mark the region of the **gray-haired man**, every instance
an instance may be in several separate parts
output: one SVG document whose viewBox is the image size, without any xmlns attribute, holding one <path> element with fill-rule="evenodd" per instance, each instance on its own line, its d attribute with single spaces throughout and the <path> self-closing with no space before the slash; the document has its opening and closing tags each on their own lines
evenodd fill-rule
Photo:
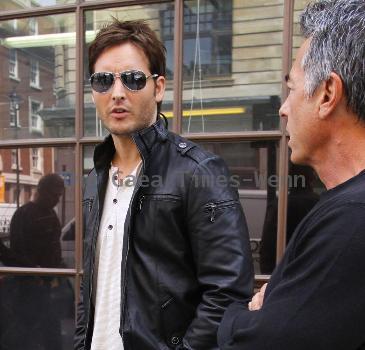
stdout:
<svg viewBox="0 0 365 350">
<path fill-rule="evenodd" d="M 250 350 L 354 350 L 365 349 L 365 183 L 365 0 L 348 0 L 326 1 L 322 0 L 308 5 L 301 17 L 301 27 L 306 40 L 301 47 L 287 81 L 290 93 L 280 110 L 281 116 L 287 119 L 287 129 L 290 136 L 289 146 L 292 151 L 291 162 L 313 167 L 328 190 L 312 210 L 297 227 L 283 259 L 274 272 L 269 283 L 253 298 L 248 308 L 238 303 L 231 305 L 226 312 L 219 331 L 219 346 L 225 350 L 241 349 Z"/>
</svg>

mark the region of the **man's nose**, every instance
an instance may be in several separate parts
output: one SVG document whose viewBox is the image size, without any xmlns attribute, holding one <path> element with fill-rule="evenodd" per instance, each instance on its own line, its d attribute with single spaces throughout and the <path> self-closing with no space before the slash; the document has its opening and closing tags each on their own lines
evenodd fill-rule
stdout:
<svg viewBox="0 0 365 350">
<path fill-rule="evenodd" d="M 125 98 L 125 95 L 126 89 L 122 83 L 120 78 L 116 76 L 114 84 L 112 88 L 112 96 L 113 100 L 120 100 Z"/>
<path fill-rule="evenodd" d="M 287 100 L 285 100 L 283 104 L 281 106 L 279 110 L 279 113 L 280 117 L 287 118 L 288 114 L 287 113 Z"/>
</svg>

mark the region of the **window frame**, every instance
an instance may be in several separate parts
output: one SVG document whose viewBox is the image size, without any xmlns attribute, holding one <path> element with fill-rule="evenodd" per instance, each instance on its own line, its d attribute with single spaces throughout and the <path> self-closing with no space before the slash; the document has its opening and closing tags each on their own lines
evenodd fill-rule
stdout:
<svg viewBox="0 0 365 350">
<path fill-rule="evenodd" d="M 280 142 L 279 158 L 279 177 L 288 175 L 288 153 L 286 127 L 285 121 L 280 120 L 280 130 L 263 132 L 258 131 L 233 133 L 209 134 L 183 134 L 181 128 L 182 93 L 183 89 L 182 63 L 184 16 L 183 0 L 172 0 L 110 1 L 96 0 L 88 3 L 82 0 L 76 0 L 75 4 L 71 4 L 7 11 L 3 11 L 0 15 L 0 20 L 7 20 L 45 16 L 49 16 L 62 13 L 74 13 L 76 23 L 76 67 L 83 67 L 84 50 L 81 44 L 84 39 L 84 11 L 143 4 L 167 3 L 174 5 L 174 46 L 173 119 L 173 131 L 192 140 L 276 140 Z M 65 145 L 72 145 L 75 149 L 75 178 L 82 178 L 82 160 L 83 148 L 101 141 L 102 137 L 84 137 L 83 132 L 83 87 L 84 77 L 83 70 L 79 69 L 76 74 L 76 89 L 75 102 L 76 128 L 75 137 L 47 139 L 40 137 L 36 139 L 4 141 L 0 140 L 0 147 L 17 147 L 26 145 L 32 147 L 53 147 Z M 75 200 L 78 204 L 76 211 L 75 268 L 69 269 L 45 269 L 37 268 L 30 270 L 22 268 L 13 269 L 5 267 L 0 267 L 0 275 L 12 274 L 23 275 L 49 275 L 68 276 L 75 279 L 75 298 L 77 303 L 79 295 L 79 288 L 82 276 L 82 217 L 81 203 L 82 191 L 81 184 L 75 183 Z M 285 0 L 283 2 L 284 10 L 283 43 L 283 58 L 282 69 L 283 73 L 290 70 L 292 59 L 292 41 L 294 6 L 294 0 Z M 277 260 L 283 256 L 286 244 L 286 228 L 287 186 L 284 180 L 278 191 L 279 203 L 278 221 Z M 266 281 L 268 277 L 257 275 L 256 280 L 257 286 Z M 285 99 L 288 93 L 286 85 L 283 80 L 281 98 Z M 13 77 L 9 76 L 11 80 L 20 80 L 18 71 Z"/>
</svg>

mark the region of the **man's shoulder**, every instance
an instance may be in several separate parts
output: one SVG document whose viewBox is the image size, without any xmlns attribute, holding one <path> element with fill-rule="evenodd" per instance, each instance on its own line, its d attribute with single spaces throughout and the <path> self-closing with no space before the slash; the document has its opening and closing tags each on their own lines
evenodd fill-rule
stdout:
<svg viewBox="0 0 365 350">
<path fill-rule="evenodd" d="M 32 201 L 28 201 L 28 202 L 21 206 L 16 210 L 16 213 L 25 213 L 31 211 L 37 210 L 38 208 L 38 206 Z"/>
<path fill-rule="evenodd" d="M 326 203 L 330 208 L 346 207 L 350 207 L 357 206 L 362 209 L 365 205 L 365 170 L 359 174 L 345 182 L 341 184 L 336 188 L 327 192 L 325 195 Z"/>
<path fill-rule="evenodd" d="M 168 134 L 168 140 L 173 147 L 180 156 L 185 156 L 199 164 L 200 163 L 208 159 L 215 158 L 220 158 L 212 152 L 210 152 L 194 142 L 174 133 L 169 131 Z"/>
</svg>

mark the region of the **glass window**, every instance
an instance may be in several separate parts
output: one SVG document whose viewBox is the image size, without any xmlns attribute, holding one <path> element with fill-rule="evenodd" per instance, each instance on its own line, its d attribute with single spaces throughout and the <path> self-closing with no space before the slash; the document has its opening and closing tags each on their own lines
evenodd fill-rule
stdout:
<svg viewBox="0 0 365 350">
<path fill-rule="evenodd" d="M 42 169 L 41 164 L 40 153 L 40 149 L 38 148 L 32 148 L 32 166 L 35 170 L 39 170 L 40 171 Z"/>
<path fill-rule="evenodd" d="M 297 226 L 319 200 L 320 194 L 324 189 L 323 185 L 311 167 L 296 165 L 290 162 L 289 164 L 288 185 L 287 221 L 286 232 L 286 242 L 289 242 Z M 277 196 L 272 196 L 268 205 L 266 224 L 263 231 L 261 247 L 262 271 L 265 274 L 271 274 L 276 265 L 276 249 L 277 227 L 277 220 L 278 200 Z"/>
<path fill-rule="evenodd" d="M 0 275 L 0 324 L 1 348 L 4 350 L 32 350 L 41 349 L 64 350 L 73 348 L 74 322 L 74 279 L 69 277 L 47 276 L 26 276 Z"/>
<path fill-rule="evenodd" d="M 40 84 L 39 65 L 39 61 L 35 60 L 31 60 L 30 63 L 30 86 L 37 88 L 40 88 Z"/>
<path fill-rule="evenodd" d="M 17 169 L 21 170 L 21 161 L 20 154 L 19 156 L 20 150 L 18 149 L 12 149 L 11 152 L 11 168 L 16 171 Z"/>
<path fill-rule="evenodd" d="M 0 57 L 3 62 L 7 62 L 9 69 L 9 76 L 4 76 L 4 72 L 0 74 L 3 81 L 2 88 L 3 92 L 0 96 L 0 140 L 37 138 L 41 136 L 46 138 L 61 137 L 73 137 L 75 132 L 76 55 L 75 14 L 62 14 L 42 17 L 17 19 L 17 27 L 13 25 L 13 20 L 0 21 Z M 9 116 L 10 105 L 17 106 L 18 122 L 16 126 L 14 122 L 14 112 Z M 33 101 L 39 101 L 39 106 L 35 117 L 35 105 Z"/>
<path fill-rule="evenodd" d="M 30 18 L 28 23 L 29 29 L 29 34 L 32 35 L 37 35 L 38 33 L 38 23 L 37 18 Z"/>
<path fill-rule="evenodd" d="M 14 19 L 13 21 L 12 19 L 12 25 L 14 30 L 17 30 L 18 25 L 17 20 L 18 19 Z"/>
<path fill-rule="evenodd" d="M 75 174 L 74 151 L 72 147 L 45 147 L 41 148 L 0 149 L 1 170 L 0 185 L 0 265 L 24 267 L 40 267 L 49 268 L 74 267 L 75 219 L 75 208 L 74 185 Z"/>
<path fill-rule="evenodd" d="M 277 197 L 277 192 L 279 184 L 278 172 L 277 168 L 278 164 L 278 143 L 275 141 L 227 141 L 223 142 L 198 142 L 205 148 L 223 158 L 228 166 L 234 183 L 237 183 L 241 203 L 245 213 L 249 231 L 255 271 L 256 274 L 265 273 L 265 261 L 266 251 L 263 250 L 263 240 L 265 237 L 265 231 L 271 219 L 271 216 L 277 217 L 277 207 L 273 208 L 271 206 L 272 201 Z M 276 234 L 274 240 L 270 245 L 270 249 L 276 250 Z"/>
<path fill-rule="evenodd" d="M 263 130 L 274 130 L 279 128 L 278 111 L 280 104 L 282 73 L 281 69 L 282 59 L 283 1 L 275 0 L 266 5 L 261 2 L 256 5 L 244 0 L 218 2 L 211 0 L 186 0 L 184 4 L 184 46 L 183 69 L 184 88 L 183 95 L 183 132 L 219 132 Z"/>
<path fill-rule="evenodd" d="M 10 49 L 9 52 L 9 77 L 13 79 L 19 79 L 18 76 L 18 64 L 17 53 L 16 49 Z"/>
<path fill-rule="evenodd" d="M 93 158 L 93 153 L 96 145 L 87 145 L 89 146 L 85 146 L 83 150 L 83 177 L 85 178 L 88 174 L 93 168 L 94 167 Z"/>
<path fill-rule="evenodd" d="M 150 5 L 145 5 L 131 6 L 119 8 L 114 8 L 105 10 L 85 11 L 85 18 L 86 29 L 85 36 L 85 46 L 84 50 L 85 54 L 84 71 L 84 136 L 104 136 L 108 133 L 104 128 L 97 115 L 91 96 L 91 88 L 89 83 L 88 60 L 88 52 L 87 54 L 88 45 L 94 38 L 96 33 L 102 25 L 111 21 L 113 16 L 122 20 L 127 20 L 140 19 L 145 20 L 164 42 L 167 50 L 167 82 L 164 100 L 162 104 L 161 112 L 165 114 L 168 119 L 169 128 L 171 129 L 173 121 L 172 119 L 173 91 L 173 37 L 167 41 L 162 34 L 165 25 L 163 19 L 167 10 L 170 19 L 169 28 L 173 31 L 173 5 L 162 4 Z"/>
<path fill-rule="evenodd" d="M 5 1 L 1 1 L 0 4 L 0 13 L 4 12 L 5 11 L 13 11 L 25 9 L 29 8 L 42 7 L 58 5 L 63 4 L 70 4 L 75 3 L 75 0 L 21 0 L 9 0 Z"/>
<path fill-rule="evenodd" d="M 293 44 L 292 57 L 294 61 L 298 48 L 300 47 L 304 40 L 303 36 L 301 35 L 300 28 L 299 17 L 305 7 L 310 1 L 308 0 L 295 0 L 294 3 L 294 7 L 293 28 Z"/>
<path fill-rule="evenodd" d="M 306 215 L 319 200 L 320 194 L 327 190 L 315 172 L 311 167 L 298 165 L 289 162 L 289 177 L 291 180 L 289 183 L 287 215 L 287 241 L 288 243 L 297 226 Z"/>
<path fill-rule="evenodd" d="M 19 125 L 19 116 L 16 107 L 12 104 L 8 107 L 10 107 L 9 114 L 10 118 L 9 121 L 9 125 L 12 127 L 18 127 Z"/>
<path fill-rule="evenodd" d="M 37 132 L 41 135 L 43 135 L 44 131 L 43 124 L 43 120 L 39 114 L 40 110 L 41 112 L 42 106 L 41 102 L 30 99 L 30 122 L 31 128 L 33 132 Z"/>
</svg>

